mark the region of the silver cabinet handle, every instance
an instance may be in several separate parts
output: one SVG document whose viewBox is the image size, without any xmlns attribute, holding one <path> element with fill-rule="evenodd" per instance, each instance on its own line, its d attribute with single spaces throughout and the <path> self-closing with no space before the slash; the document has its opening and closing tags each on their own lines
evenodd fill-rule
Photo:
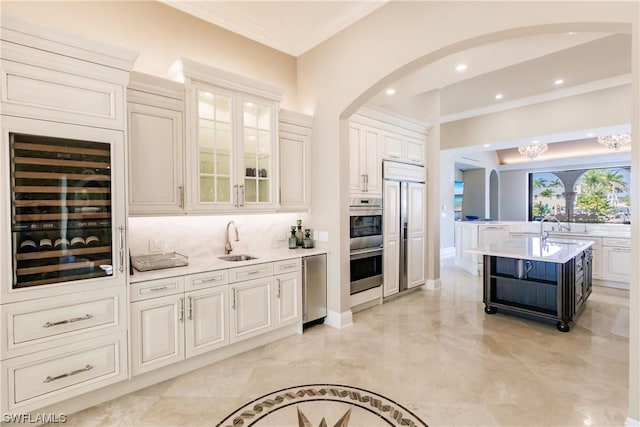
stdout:
<svg viewBox="0 0 640 427">
<path fill-rule="evenodd" d="M 281 288 L 281 284 L 280 279 L 276 279 L 277 284 L 276 295 L 277 298 L 280 298 Z"/>
<path fill-rule="evenodd" d="M 119 228 L 118 226 L 119 234 L 119 262 L 120 260 L 119 271 L 123 274 L 125 269 L 124 262 L 124 228 L 125 227 L 121 226 Z"/>
<path fill-rule="evenodd" d="M 82 373 L 93 369 L 93 366 L 87 364 L 84 368 L 79 369 L 55 376 L 47 376 L 43 383 L 47 383 L 64 378 Z"/>
<path fill-rule="evenodd" d="M 396 158 L 400 158 L 400 156 L 398 155 L 392 154 L 387 155 L 391 158 L 398 159 Z"/>
<path fill-rule="evenodd" d="M 201 284 L 215 282 L 223 279 L 223 277 L 224 276 L 221 275 L 217 276 L 200 280 L 193 284 Z"/>
<path fill-rule="evenodd" d="M 179 194 L 179 206 L 180 208 L 184 208 L 184 186 L 180 185 L 182 186 L 178 186 Z"/>
<path fill-rule="evenodd" d="M 244 207 L 245 199 L 245 194 L 244 185 L 239 185 L 239 189 L 240 187 L 242 197 L 241 198 L 239 204 L 240 207 Z"/>
<path fill-rule="evenodd" d="M 235 194 L 234 201 L 234 206 L 237 207 L 238 207 L 238 184 L 234 185 L 234 190 Z"/>
<path fill-rule="evenodd" d="M 365 175 L 365 192 L 368 192 L 369 191 L 368 187 L 369 181 L 368 173 L 366 174 Z"/>
<path fill-rule="evenodd" d="M 89 314 L 86 314 L 85 316 L 74 318 L 69 319 L 55 322 L 46 322 L 43 326 L 43 328 L 47 328 L 60 325 L 72 323 L 80 321 L 85 320 L 91 319 L 93 316 Z"/>
<path fill-rule="evenodd" d="M 362 174 L 361 177 L 361 188 L 364 193 L 366 191 L 365 180 L 365 174 Z"/>
<path fill-rule="evenodd" d="M 189 303 L 189 311 L 188 320 L 193 320 L 193 300 L 191 296 L 188 297 Z"/>
<path fill-rule="evenodd" d="M 232 307 L 233 310 L 237 309 L 236 308 L 236 289 L 233 289 Z"/>
<path fill-rule="evenodd" d="M 627 248 L 613 248 L 613 251 L 618 252 L 628 252 L 631 250 Z"/>
<path fill-rule="evenodd" d="M 281 270 L 285 270 L 295 268 L 296 266 L 296 264 L 291 264 L 287 265 L 284 265 L 280 267 Z"/>
<path fill-rule="evenodd" d="M 179 321 L 183 323 L 184 321 L 184 310 L 185 312 L 184 305 L 184 298 L 180 298 L 179 301 L 180 306 Z"/>
<path fill-rule="evenodd" d="M 282 202 L 282 191 L 280 188 L 278 191 L 278 202 L 281 206 Z"/>
<path fill-rule="evenodd" d="M 160 291 L 168 289 L 168 286 L 159 286 L 161 287 L 149 288 L 149 291 L 153 292 Z"/>
</svg>

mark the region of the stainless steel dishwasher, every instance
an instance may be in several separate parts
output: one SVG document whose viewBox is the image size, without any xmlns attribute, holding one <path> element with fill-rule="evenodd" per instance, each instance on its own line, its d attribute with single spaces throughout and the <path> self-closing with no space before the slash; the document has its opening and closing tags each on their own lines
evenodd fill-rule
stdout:
<svg viewBox="0 0 640 427">
<path fill-rule="evenodd" d="M 302 257 L 303 295 L 303 325 L 308 326 L 318 323 L 322 323 L 327 314 L 327 301 L 326 303 L 327 289 L 326 254 Z"/>
</svg>

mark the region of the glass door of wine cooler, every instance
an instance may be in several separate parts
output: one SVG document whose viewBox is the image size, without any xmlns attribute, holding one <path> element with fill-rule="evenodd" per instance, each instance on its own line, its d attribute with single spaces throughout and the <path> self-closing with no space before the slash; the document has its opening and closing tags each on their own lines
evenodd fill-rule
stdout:
<svg viewBox="0 0 640 427">
<path fill-rule="evenodd" d="M 112 276 L 116 267 L 113 228 L 112 144 L 107 143 L 9 132 L 9 153 L 11 168 L 11 230 L 10 237 L 13 251 L 13 289 L 32 287 L 57 283 Z M 123 250 L 121 243 L 118 250 Z"/>
</svg>

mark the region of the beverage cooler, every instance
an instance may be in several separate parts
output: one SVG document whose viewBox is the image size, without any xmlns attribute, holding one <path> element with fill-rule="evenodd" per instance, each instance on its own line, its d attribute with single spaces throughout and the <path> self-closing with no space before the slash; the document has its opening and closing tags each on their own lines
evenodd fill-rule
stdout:
<svg viewBox="0 0 640 427">
<path fill-rule="evenodd" d="M 8 237 L 11 248 L 12 291 L 40 288 L 44 285 L 83 283 L 87 280 L 102 279 L 102 285 L 108 285 L 105 280 L 125 275 L 124 234 L 123 183 L 117 179 L 117 159 L 122 157 L 122 133 L 109 130 L 15 119 L 19 126 L 13 129 L 10 124 L 3 129 L 5 144 L 4 151 L 6 158 L 3 164 L 9 164 L 8 191 L 10 195 L 9 217 L 10 229 Z"/>
</svg>

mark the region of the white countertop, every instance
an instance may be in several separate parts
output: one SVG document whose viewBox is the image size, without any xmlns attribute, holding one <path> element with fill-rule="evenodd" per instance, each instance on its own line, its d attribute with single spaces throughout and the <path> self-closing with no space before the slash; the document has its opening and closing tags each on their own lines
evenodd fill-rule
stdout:
<svg viewBox="0 0 640 427">
<path fill-rule="evenodd" d="M 565 239 L 550 237 L 543 242 L 539 237 L 519 237 L 496 243 L 489 244 L 483 248 L 477 248 L 469 249 L 468 252 L 485 255 L 495 256 L 518 259 L 535 260 L 556 263 L 565 263 L 589 247 L 593 245 L 592 241 Z"/>
<path fill-rule="evenodd" d="M 142 272 L 134 269 L 134 273 L 129 279 L 130 283 L 145 281 L 205 272 L 264 263 L 282 260 L 321 254 L 328 253 L 327 249 L 317 248 L 305 249 L 299 248 L 294 250 L 284 249 L 277 249 L 266 251 L 252 251 L 246 254 L 257 258 L 245 261 L 227 261 L 221 260 L 216 257 L 210 257 L 188 258 L 189 266 L 175 267 Z M 230 255 L 243 255 L 240 253 L 237 254 L 233 253 Z"/>
<path fill-rule="evenodd" d="M 564 227 L 570 227 L 572 231 L 558 231 L 554 229 L 558 226 L 556 222 L 546 222 L 544 225 L 544 230 L 549 232 L 550 235 L 565 236 L 568 238 L 583 238 L 587 237 L 630 239 L 630 226 L 621 224 L 589 223 L 562 223 Z M 474 227 L 487 226 L 509 226 L 511 233 L 517 233 L 540 234 L 540 221 L 490 221 L 478 220 L 476 221 L 459 221 L 455 222 L 456 226 Z"/>
</svg>

